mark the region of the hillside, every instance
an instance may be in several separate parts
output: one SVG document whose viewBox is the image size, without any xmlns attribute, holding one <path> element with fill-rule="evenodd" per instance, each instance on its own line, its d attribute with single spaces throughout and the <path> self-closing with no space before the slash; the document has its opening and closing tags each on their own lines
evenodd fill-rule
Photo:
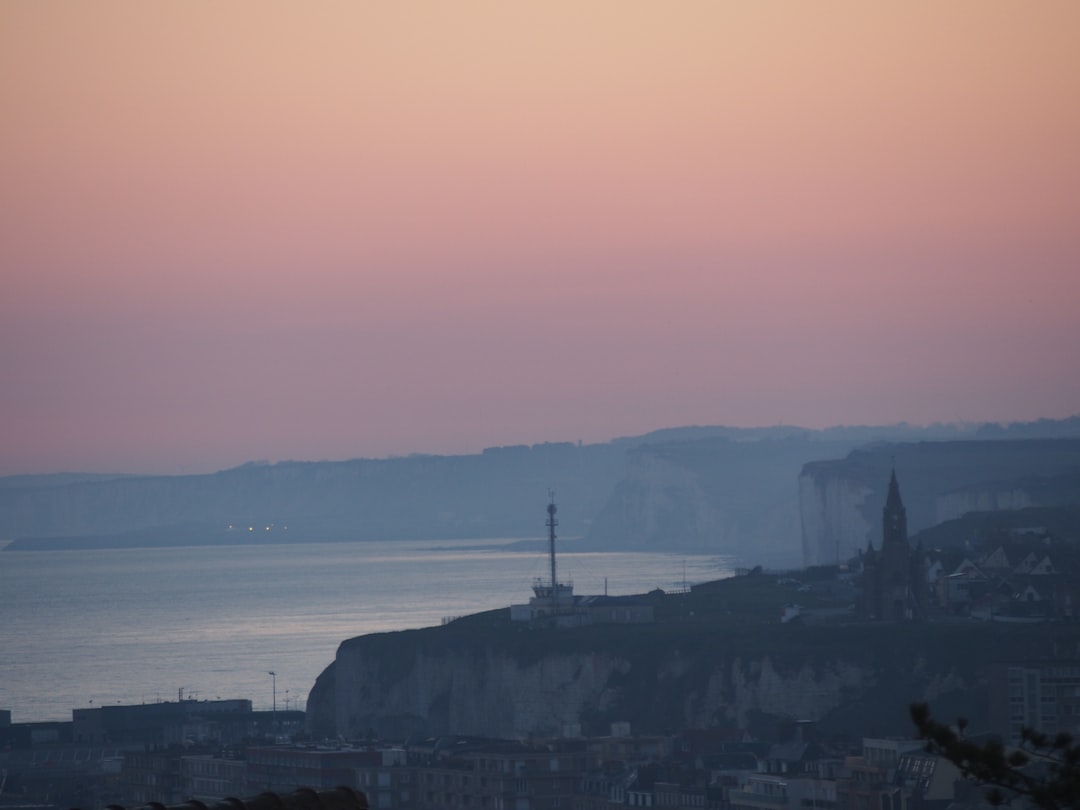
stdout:
<svg viewBox="0 0 1080 810">
<path fill-rule="evenodd" d="M 567 443 L 489 449 L 482 454 L 457 456 L 416 456 L 398 459 L 252 464 L 208 475 L 131 477 L 18 486 L 0 488 L 0 538 L 76 537 L 88 544 L 135 545 L 195 538 L 198 542 L 243 542 L 246 528 L 253 527 L 263 541 L 310 541 L 465 538 L 538 536 L 544 532 L 542 505 L 549 488 L 574 494 L 561 505 L 562 532 L 568 537 L 585 533 L 588 520 L 600 509 L 622 471 L 623 450 L 611 445 L 582 446 Z"/>
<path fill-rule="evenodd" d="M 990 426 L 931 426 L 840 427 L 817 431 L 794 427 L 746 429 L 713 426 L 674 428 L 593 445 L 561 443 L 489 448 L 480 454 L 314 462 L 253 463 L 211 474 L 178 476 L 84 475 L 14 476 L 0 479 L 0 540 L 16 539 L 7 549 L 28 549 L 363 540 L 536 537 L 544 533 L 542 507 L 551 488 L 558 494 L 561 537 L 582 537 L 582 548 L 701 552 L 731 555 L 748 564 L 788 567 L 804 562 L 803 549 L 815 551 L 806 562 L 835 561 L 835 554 L 820 556 L 821 549 L 856 548 L 876 525 L 872 494 L 887 480 L 880 451 L 868 465 L 850 451 L 871 449 L 889 439 L 898 459 L 926 459 L 901 471 L 906 494 L 923 476 L 942 492 L 969 484 L 984 466 L 978 455 L 1002 457 L 1001 476 L 1046 476 L 1070 440 L 1032 440 L 1015 471 L 998 447 L 1014 444 L 1013 435 L 1075 433 L 1078 419 L 996 427 L 992 440 L 970 440 Z M 957 491 L 945 520 L 967 504 L 979 509 L 1008 507 L 1008 499 L 987 507 L 978 492 Z M 924 506 L 912 488 L 915 528 L 926 524 Z M 839 480 L 839 499 L 826 481 L 820 498 L 806 476 L 817 481 Z M 954 440 L 898 444 L 915 439 Z M 925 445 L 942 451 L 910 450 Z"/>
</svg>

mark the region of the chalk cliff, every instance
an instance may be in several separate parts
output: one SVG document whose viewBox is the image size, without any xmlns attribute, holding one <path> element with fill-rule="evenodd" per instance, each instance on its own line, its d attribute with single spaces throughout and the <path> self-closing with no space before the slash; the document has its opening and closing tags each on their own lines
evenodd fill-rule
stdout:
<svg viewBox="0 0 1080 810">
<path fill-rule="evenodd" d="M 509 737 L 557 735 L 572 727 L 586 733 L 603 733 L 613 721 L 629 721 L 634 729 L 657 731 L 722 724 L 746 727 L 758 715 L 817 720 L 833 729 L 858 728 L 860 733 L 908 734 L 906 707 L 913 700 L 933 699 L 941 708 L 977 717 L 985 708 L 985 664 L 1006 649 L 1020 658 L 1046 652 L 1051 634 L 1070 635 L 1051 626 L 1024 629 L 978 626 L 925 625 L 915 634 L 909 625 L 794 626 L 718 627 L 693 624 L 644 627 L 597 627 L 558 631 L 529 629 L 494 623 L 482 627 L 454 626 L 354 638 L 341 644 L 335 662 L 322 674 L 309 697 L 309 721 L 314 735 L 354 737 L 372 733 L 394 738 L 455 733 Z"/>
<path fill-rule="evenodd" d="M 853 440 L 826 440 L 805 434 L 745 441 L 722 437 L 645 444 L 628 451 L 626 472 L 591 527 L 587 540 L 597 545 L 639 548 L 651 550 L 691 549 L 738 555 L 745 563 L 787 566 L 799 564 L 800 504 L 796 482 L 801 467 L 812 459 L 840 458 L 858 444 Z"/>
<path fill-rule="evenodd" d="M 803 565 L 833 564 L 849 559 L 871 542 L 878 548 L 881 542 L 881 513 L 891 469 L 896 468 L 906 508 L 910 534 L 971 512 L 1063 505 L 1080 501 L 1080 489 L 1074 485 L 1080 466 L 1080 439 L 1039 439 L 1035 440 L 980 440 L 879 445 L 855 450 L 841 460 L 807 462 L 799 477 Z"/>
<path fill-rule="evenodd" d="M 1077 434 L 1080 418 L 1064 421 L 979 429 L 994 439 L 898 445 L 863 457 L 845 456 L 872 441 L 970 437 L 973 431 L 955 427 L 848 427 L 814 431 L 793 427 L 742 429 L 719 427 L 677 428 L 590 446 L 566 442 L 490 448 L 479 454 L 322 462 L 254 463 L 208 475 L 152 476 L 53 475 L 0 477 L 0 540 L 27 537 L 26 548 L 246 542 L 258 534 L 259 542 L 468 537 L 534 537 L 543 534 L 543 514 L 536 511 L 551 487 L 559 493 L 561 537 L 585 535 L 587 544 L 600 549 L 692 550 L 735 555 L 744 563 L 779 567 L 841 559 L 865 545 L 878 524 L 877 501 L 888 478 L 888 455 L 895 454 L 913 531 L 967 510 L 1052 503 L 1044 479 L 1069 465 L 1080 471 L 1068 441 L 1042 441 L 1049 451 L 1002 451 L 1006 445 L 1039 446 L 1010 439 L 1014 435 Z"/>
</svg>

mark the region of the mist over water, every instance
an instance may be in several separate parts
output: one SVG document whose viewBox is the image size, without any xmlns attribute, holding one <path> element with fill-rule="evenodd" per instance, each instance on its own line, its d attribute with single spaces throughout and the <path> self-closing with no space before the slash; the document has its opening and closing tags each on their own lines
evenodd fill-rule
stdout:
<svg viewBox="0 0 1080 810">
<path fill-rule="evenodd" d="M 385 542 L 0 553 L 0 708 L 11 709 L 13 722 L 70 720 L 72 708 L 177 699 L 180 690 L 194 699 L 251 698 L 257 710 L 272 706 L 271 670 L 277 673 L 277 708 L 303 708 L 316 677 L 332 661 L 339 642 L 357 635 L 435 625 L 448 618 L 527 601 L 533 580 L 551 576 L 542 542 L 525 550 L 509 549 L 505 540 Z M 729 576 L 731 559 L 712 555 L 573 552 L 560 540 L 558 579 L 573 582 L 577 593 L 604 593 L 629 594 Z"/>
</svg>

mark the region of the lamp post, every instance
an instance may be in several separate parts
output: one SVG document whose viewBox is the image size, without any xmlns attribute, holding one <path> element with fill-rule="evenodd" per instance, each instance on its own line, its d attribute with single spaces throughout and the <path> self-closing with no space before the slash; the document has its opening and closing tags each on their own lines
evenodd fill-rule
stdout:
<svg viewBox="0 0 1080 810">
<path fill-rule="evenodd" d="M 268 671 L 268 673 L 272 678 L 272 736 L 276 737 L 276 672 L 272 671 Z"/>
</svg>

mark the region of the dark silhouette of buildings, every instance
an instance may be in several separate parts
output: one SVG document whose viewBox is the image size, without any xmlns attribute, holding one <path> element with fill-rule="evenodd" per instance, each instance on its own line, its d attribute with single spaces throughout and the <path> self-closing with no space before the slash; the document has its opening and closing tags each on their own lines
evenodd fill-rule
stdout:
<svg viewBox="0 0 1080 810">
<path fill-rule="evenodd" d="M 872 542 L 863 558 L 863 611 L 870 618 L 888 621 L 909 620 L 918 616 L 920 609 L 922 554 L 912 551 L 908 542 L 906 510 L 902 501 L 896 475 L 893 469 L 883 510 L 883 533 L 881 551 L 875 551 Z"/>
<path fill-rule="evenodd" d="M 202 810 L 368 810 L 369 804 L 365 794 L 347 787 L 338 787 L 334 789 L 318 792 L 309 788 L 303 788 L 285 795 L 269 792 L 244 800 L 234 798 L 224 799 L 210 804 L 194 801 L 168 806 L 159 803 L 143 806 L 157 810 L 191 810 L 195 808 Z M 125 808 L 113 805 L 118 810 Z"/>
</svg>

